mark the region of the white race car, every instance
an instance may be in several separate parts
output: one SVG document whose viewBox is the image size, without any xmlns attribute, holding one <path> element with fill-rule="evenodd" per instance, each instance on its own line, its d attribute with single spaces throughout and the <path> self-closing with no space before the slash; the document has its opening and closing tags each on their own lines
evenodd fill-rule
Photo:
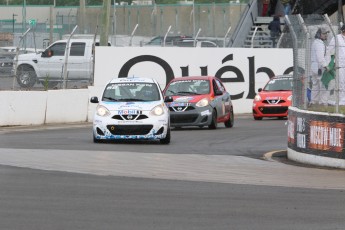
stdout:
<svg viewBox="0 0 345 230">
<path fill-rule="evenodd" d="M 132 77 L 130 78 L 116 78 L 110 81 L 106 86 L 101 100 L 94 96 L 90 100 L 91 103 L 98 103 L 94 116 L 93 123 L 93 139 L 96 143 L 105 140 L 132 139 L 160 140 L 162 144 L 170 144 L 170 120 L 169 111 L 165 104 L 161 90 L 156 80 L 148 78 L 140 78 Z"/>
</svg>

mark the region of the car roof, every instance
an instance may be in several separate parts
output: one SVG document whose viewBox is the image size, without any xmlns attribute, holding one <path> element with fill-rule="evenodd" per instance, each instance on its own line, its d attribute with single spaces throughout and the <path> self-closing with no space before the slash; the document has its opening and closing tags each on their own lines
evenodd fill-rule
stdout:
<svg viewBox="0 0 345 230">
<path fill-rule="evenodd" d="M 293 78 L 293 75 L 283 74 L 285 75 L 277 75 L 270 79 L 276 79 L 289 78 Z"/>
<path fill-rule="evenodd" d="M 186 76 L 184 77 L 177 77 L 173 79 L 174 81 L 183 80 L 211 80 L 216 77 L 212 76 Z"/>
<path fill-rule="evenodd" d="M 112 79 L 109 83 L 120 83 L 137 82 L 149 83 L 153 83 L 157 84 L 157 83 L 154 79 L 150 78 L 136 77 L 127 77 L 125 78 L 116 78 Z"/>
<path fill-rule="evenodd" d="M 70 40 L 71 44 L 73 42 L 78 42 L 93 43 L 94 40 L 89 38 L 71 38 Z M 63 42 L 67 43 L 68 41 L 68 39 L 60 39 L 62 40 L 58 40 L 53 43 L 58 42 Z M 100 42 L 97 38 L 95 41 L 95 45 L 98 46 L 99 46 L 99 42 Z M 111 46 L 111 44 L 108 40 L 108 46 Z"/>
</svg>

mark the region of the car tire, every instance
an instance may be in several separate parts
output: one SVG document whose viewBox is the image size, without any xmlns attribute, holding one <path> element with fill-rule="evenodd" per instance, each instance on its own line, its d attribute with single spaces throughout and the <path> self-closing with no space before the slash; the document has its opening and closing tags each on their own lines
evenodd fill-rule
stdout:
<svg viewBox="0 0 345 230">
<path fill-rule="evenodd" d="M 97 139 L 93 133 L 93 142 L 96 143 L 101 143 L 104 141 L 101 139 Z"/>
<path fill-rule="evenodd" d="M 228 119 L 225 123 L 224 121 L 224 124 L 226 128 L 229 128 L 233 127 L 234 123 L 234 115 L 232 110 L 231 109 L 229 120 Z"/>
<path fill-rule="evenodd" d="M 30 88 L 34 86 L 37 80 L 37 76 L 34 69 L 31 66 L 27 65 L 23 65 L 18 67 L 16 76 L 17 82 L 22 88 Z"/>
<path fill-rule="evenodd" d="M 254 120 L 262 120 L 264 118 L 260 117 L 254 117 Z"/>
<path fill-rule="evenodd" d="M 213 110 L 212 114 L 212 118 L 211 123 L 208 127 L 210 128 L 208 129 L 217 129 L 217 114 L 216 110 Z"/>
<path fill-rule="evenodd" d="M 167 133 L 165 138 L 161 139 L 160 142 L 162 144 L 169 144 L 170 143 L 171 135 L 170 131 L 170 127 L 168 127 Z"/>
</svg>

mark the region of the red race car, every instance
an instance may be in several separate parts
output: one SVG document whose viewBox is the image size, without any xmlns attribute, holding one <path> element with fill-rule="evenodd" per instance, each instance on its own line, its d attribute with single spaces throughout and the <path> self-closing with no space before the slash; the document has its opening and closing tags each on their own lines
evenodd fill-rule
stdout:
<svg viewBox="0 0 345 230">
<path fill-rule="evenodd" d="M 259 88 L 258 93 L 255 97 L 253 101 L 253 109 L 252 109 L 254 120 L 261 120 L 265 117 L 273 117 L 284 118 L 288 116 L 288 107 L 291 106 L 292 100 L 292 95 L 293 77 L 290 75 L 280 75 L 272 78 L 268 81 L 264 88 Z"/>
<path fill-rule="evenodd" d="M 194 126 L 202 127 L 207 126 L 211 129 L 216 129 L 218 123 L 224 123 L 225 127 L 232 127 L 234 123 L 234 117 L 233 106 L 230 95 L 226 90 L 221 80 L 213 76 L 197 76 L 191 77 L 182 77 L 176 78 L 169 82 L 163 91 L 164 97 L 170 97 L 170 100 L 166 100 L 166 104 L 170 111 L 170 119 L 171 127 Z"/>
</svg>

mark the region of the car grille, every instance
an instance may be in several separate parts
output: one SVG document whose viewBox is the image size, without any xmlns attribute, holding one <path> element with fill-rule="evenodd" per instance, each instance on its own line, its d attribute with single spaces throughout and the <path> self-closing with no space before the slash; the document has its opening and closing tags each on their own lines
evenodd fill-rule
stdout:
<svg viewBox="0 0 345 230">
<path fill-rule="evenodd" d="M 183 106 L 176 106 L 174 107 L 169 107 L 169 110 L 175 112 L 183 112 L 188 111 L 195 110 L 195 108 L 190 106 L 187 107 Z"/>
<path fill-rule="evenodd" d="M 197 120 L 198 116 L 197 114 L 180 115 L 174 115 L 172 113 L 170 117 L 171 123 L 177 124 L 175 123 L 193 123 Z"/>
<path fill-rule="evenodd" d="M 150 132 L 153 127 L 153 125 L 107 125 L 108 130 L 114 135 L 146 135 Z"/>
<path fill-rule="evenodd" d="M 288 109 L 289 108 L 285 106 L 283 107 L 260 107 L 259 110 L 264 114 L 283 114 L 287 113 Z"/>
<path fill-rule="evenodd" d="M 284 100 L 276 99 L 274 100 L 263 100 L 262 103 L 267 104 L 279 104 L 287 102 Z"/>
<path fill-rule="evenodd" d="M 149 118 L 145 115 L 141 114 L 139 115 L 115 115 L 111 118 L 118 120 L 141 120 Z"/>
</svg>

